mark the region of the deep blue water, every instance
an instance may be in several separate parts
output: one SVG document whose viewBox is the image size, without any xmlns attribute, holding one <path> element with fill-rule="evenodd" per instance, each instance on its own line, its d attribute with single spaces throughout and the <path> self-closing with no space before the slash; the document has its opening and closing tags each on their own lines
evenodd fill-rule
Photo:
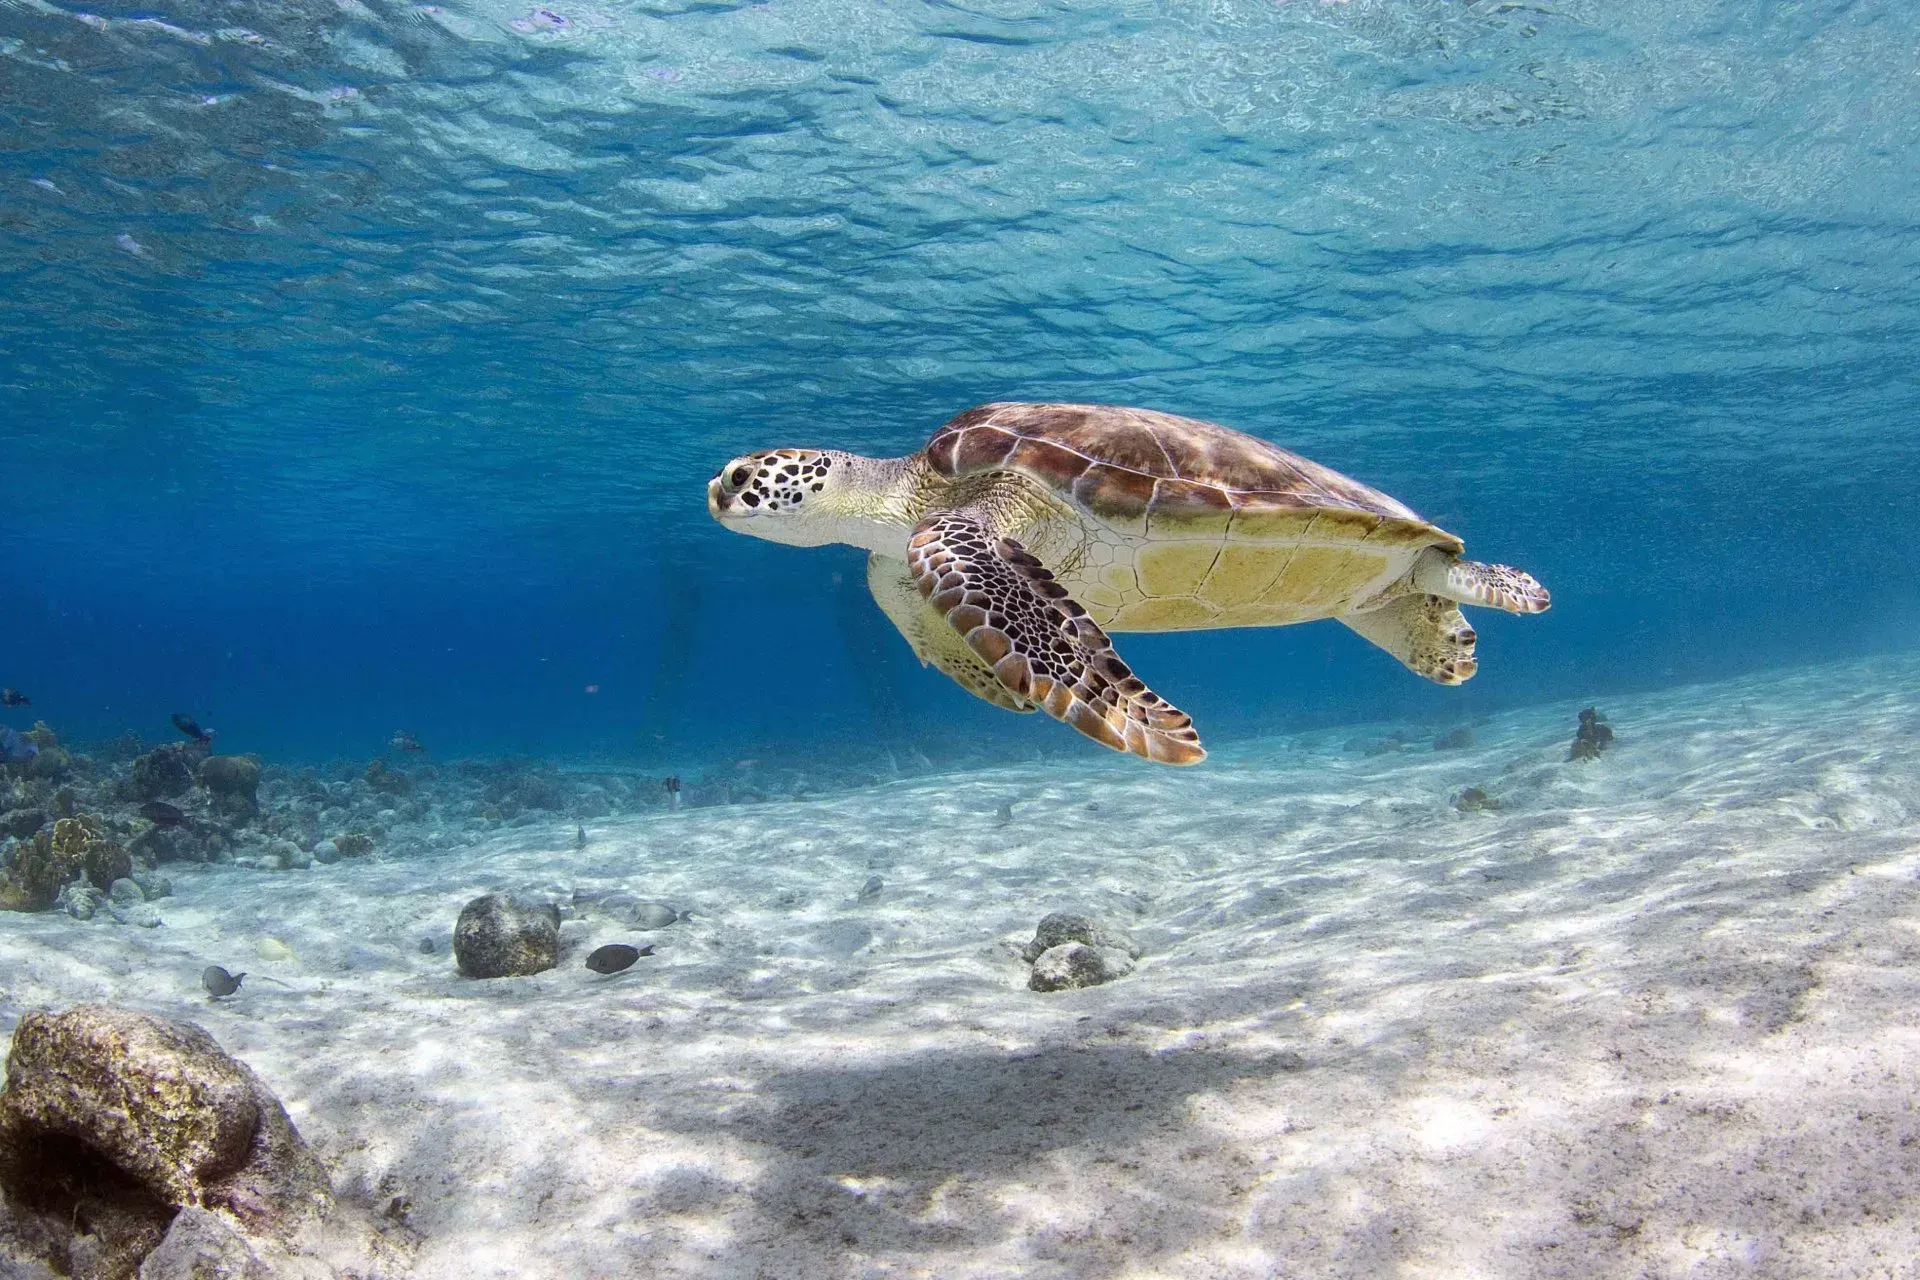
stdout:
<svg viewBox="0 0 1920 1280">
<path fill-rule="evenodd" d="M 443 754 L 521 752 L 681 766 L 762 752 L 962 743 L 1096 753 L 1056 724 L 994 712 L 917 665 L 863 593 L 859 552 L 783 548 L 727 534 L 706 517 L 703 482 L 729 456 L 776 443 L 907 453 L 954 411 L 993 398 L 1144 404 L 1249 429 L 1385 489 L 1467 540 L 1470 554 L 1527 567 L 1556 593 L 1551 614 L 1515 619 L 1479 611 L 1481 675 L 1460 690 L 1431 688 L 1338 626 L 1121 638 L 1122 652 L 1216 744 L 1269 727 L 1388 717 L 1443 721 L 1518 702 L 1567 701 L 1913 644 L 1920 625 L 1913 545 L 1920 486 L 1920 77 L 1920 7 L 1895 3 L 1447 2 L 731 4 L 52 3 L 0 0 L 0 678 L 69 736 L 166 735 L 166 713 L 188 709 L 221 731 L 221 746 L 285 759 L 372 755 L 401 726 Z"/>
</svg>

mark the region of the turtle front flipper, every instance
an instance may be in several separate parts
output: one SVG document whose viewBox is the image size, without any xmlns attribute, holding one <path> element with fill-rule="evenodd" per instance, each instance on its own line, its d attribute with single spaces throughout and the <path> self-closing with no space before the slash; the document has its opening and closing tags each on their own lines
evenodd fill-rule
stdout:
<svg viewBox="0 0 1920 1280">
<path fill-rule="evenodd" d="M 875 553 L 868 560 L 868 586 L 877 604 L 905 638 L 923 665 L 933 665 L 969 692 L 1001 708 L 1018 713 L 1031 713 L 1037 709 L 1033 702 L 1007 688 L 988 664 L 920 593 L 913 574 L 905 562 Z"/>
<path fill-rule="evenodd" d="M 1476 562 L 1443 552 L 1436 548 L 1425 552 L 1414 568 L 1411 581 L 1421 590 L 1460 603 L 1486 606 L 1517 614 L 1531 614 L 1547 611 L 1551 602 L 1550 593 L 1530 574 L 1507 565 Z"/>
<path fill-rule="evenodd" d="M 1011 538 L 997 536 L 983 518 L 966 511 L 938 512 L 917 525 L 909 542 L 907 564 L 920 594 L 993 674 L 1004 689 L 1106 746 L 1162 763 L 1192 765 L 1206 757 L 1190 718 L 1149 690 L 1114 650 L 1109 639 L 1041 562 Z"/>
<path fill-rule="evenodd" d="M 1411 671 L 1442 685 L 1459 685 L 1472 677 L 1478 668 L 1474 653 L 1478 637 L 1454 602 L 1436 595 L 1406 594 L 1375 610 L 1342 616 L 1341 622 L 1403 663 Z"/>
</svg>

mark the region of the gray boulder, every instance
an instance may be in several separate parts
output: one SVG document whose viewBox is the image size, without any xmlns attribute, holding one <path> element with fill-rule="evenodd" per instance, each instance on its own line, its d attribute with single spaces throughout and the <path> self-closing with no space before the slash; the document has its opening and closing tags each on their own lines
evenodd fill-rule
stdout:
<svg viewBox="0 0 1920 1280">
<path fill-rule="evenodd" d="M 275 1098 L 246 1065 L 231 1057 L 200 1027 L 111 1006 L 83 1004 L 59 1013 L 35 1011 L 23 1015 L 12 1038 L 5 1091 L 0 1091 L 0 1186 L 18 1211 L 33 1219 L 33 1235 L 63 1274 L 131 1278 L 143 1259 L 160 1244 L 177 1212 L 192 1207 L 231 1214 L 238 1231 L 289 1240 L 328 1211 L 333 1200 L 325 1173 Z"/>
<path fill-rule="evenodd" d="M 529 901 L 509 895 L 489 894 L 465 904 L 456 923 L 453 943 L 459 970 L 470 978 L 489 978 L 530 975 L 553 968 L 557 964 L 560 911 L 551 903 Z"/>
<path fill-rule="evenodd" d="M 136 1280 L 273 1280 L 273 1272 L 244 1234 L 224 1216 L 191 1206 L 180 1209 L 159 1245 L 141 1262 Z"/>
<path fill-rule="evenodd" d="M 1045 992 L 1083 988 L 1102 984 L 1130 974 L 1135 967 L 1132 957 L 1122 950 L 1089 946 L 1078 942 L 1069 942 L 1047 949 L 1036 958 L 1029 980 L 1030 990 Z"/>
<path fill-rule="evenodd" d="M 1022 958 L 1029 964 L 1035 963 L 1044 952 L 1071 942 L 1091 947 L 1122 951 L 1128 958 L 1137 959 L 1143 950 L 1127 932 L 1106 925 L 1089 916 L 1064 912 L 1054 912 L 1045 917 L 1038 923 L 1034 939 L 1022 950 Z"/>
</svg>

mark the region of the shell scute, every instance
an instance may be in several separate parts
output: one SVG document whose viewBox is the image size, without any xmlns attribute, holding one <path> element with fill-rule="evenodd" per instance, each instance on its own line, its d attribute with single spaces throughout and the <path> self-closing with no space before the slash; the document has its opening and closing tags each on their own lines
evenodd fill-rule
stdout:
<svg viewBox="0 0 1920 1280">
<path fill-rule="evenodd" d="M 1004 465 L 1044 480 L 1057 491 L 1070 492 L 1075 481 L 1095 463 L 1088 456 L 1062 444 L 1043 438 L 1024 437 L 1019 439 L 1005 457 Z"/>
<path fill-rule="evenodd" d="M 955 434 L 951 463 L 955 474 L 969 474 L 1005 466 L 1010 456 L 1023 444 L 1022 437 L 1014 433 L 987 426 L 979 426 Z"/>
<path fill-rule="evenodd" d="M 1269 442 L 1215 424 L 1147 409 L 1064 403 L 994 403 L 967 410 L 946 423 L 929 441 L 924 456 L 937 472 L 955 478 L 998 469 L 1018 470 L 1107 523 L 1137 529 L 1144 520 L 1150 536 L 1177 527 L 1263 541 L 1299 536 L 1302 519 L 1333 511 L 1357 517 L 1321 526 L 1333 538 L 1457 547 L 1457 541 L 1390 496 Z"/>
<path fill-rule="evenodd" d="M 1217 486 L 1178 479 L 1161 479 L 1155 482 L 1154 495 L 1148 507 L 1148 529 L 1150 536 L 1224 535 L 1230 528 L 1235 508 L 1232 495 Z"/>
</svg>

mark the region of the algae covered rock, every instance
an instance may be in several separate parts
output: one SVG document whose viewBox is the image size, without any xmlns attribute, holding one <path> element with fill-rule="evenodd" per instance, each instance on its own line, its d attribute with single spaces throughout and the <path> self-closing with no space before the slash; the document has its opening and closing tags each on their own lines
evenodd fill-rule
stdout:
<svg viewBox="0 0 1920 1280">
<path fill-rule="evenodd" d="M 27 766 L 28 775 L 39 780 L 60 780 L 73 771 L 76 760 L 61 744 L 55 732 L 43 721 L 36 721 L 32 729 L 21 735 L 36 746 L 37 753 Z"/>
<path fill-rule="evenodd" d="M 560 914 L 556 905 L 523 900 L 509 895 L 489 894 L 469 902 L 461 911 L 454 930 L 454 949 L 460 971 L 470 978 L 488 978 L 529 975 L 553 968 L 557 963 Z"/>
<path fill-rule="evenodd" d="M 247 1238 L 224 1216 L 189 1206 L 178 1211 L 161 1243 L 148 1254 L 138 1269 L 137 1280 L 274 1280 L 274 1272 Z"/>
<path fill-rule="evenodd" d="M 214 755 L 201 762 L 198 771 L 198 779 L 201 785 L 214 794 L 243 798 L 250 802 L 255 799 L 261 775 L 261 765 L 251 757 Z"/>
<path fill-rule="evenodd" d="M 0 837 L 11 836 L 24 840 L 29 839 L 46 823 L 48 815 L 42 810 L 35 808 L 19 808 L 0 813 Z"/>
<path fill-rule="evenodd" d="M 1070 942 L 1044 950 L 1035 960 L 1028 984 L 1030 989 L 1041 992 L 1083 988 L 1108 982 L 1131 973 L 1135 967 L 1133 958 L 1121 949 L 1090 946 L 1079 942 Z"/>
<path fill-rule="evenodd" d="M 195 767 L 205 755 L 207 749 L 196 743 L 172 743 L 149 752 L 134 760 L 125 788 L 130 799 L 140 802 L 167 799 L 184 794 L 194 785 Z"/>
<path fill-rule="evenodd" d="M 198 782 L 213 797 L 215 809 L 224 815 L 238 819 L 250 819 L 258 814 L 257 792 L 261 776 L 261 766 L 256 759 L 246 756 L 214 755 L 202 760 L 197 771 Z"/>
<path fill-rule="evenodd" d="M 19 911 L 43 911 L 52 907 L 66 884 L 81 875 L 94 887 L 105 892 L 115 880 L 131 874 L 132 862 L 124 847 L 110 839 L 100 821 L 90 815 L 79 815 L 40 829 L 30 845 L 22 847 L 0 881 L 0 909 Z"/>
<path fill-rule="evenodd" d="M 376 758 L 368 766 L 363 775 L 364 779 L 373 791 L 392 796 L 407 796 L 412 794 L 414 786 L 413 778 L 405 772 L 391 768 L 385 761 Z"/>
<path fill-rule="evenodd" d="M 1123 952 L 1129 959 L 1138 959 L 1142 949 L 1127 932 L 1106 925 L 1087 915 L 1055 911 L 1044 917 L 1038 924 L 1034 939 L 1023 949 L 1022 958 L 1031 965 L 1048 950 L 1071 943 Z"/>
<path fill-rule="evenodd" d="M 1607 724 L 1605 716 L 1594 707 L 1588 707 L 1579 712 L 1577 720 L 1577 730 L 1567 758 L 1568 762 L 1598 760 L 1614 738 L 1613 729 Z"/>
<path fill-rule="evenodd" d="M 220 1210 L 247 1232 L 288 1240 L 332 1205 L 327 1177 L 276 1099 L 248 1067 L 230 1056 L 200 1027 L 110 1006 L 84 1003 L 62 1012 L 29 1011 L 15 1028 L 0 1105 L 0 1189 L 34 1224 L 55 1268 L 72 1275 L 129 1278 L 183 1208 Z"/>
<path fill-rule="evenodd" d="M 1463 813 L 1476 812 L 1498 812 L 1502 807 L 1502 803 L 1479 786 L 1469 786 L 1458 793 L 1451 799 L 1455 809 Z"/>
</svg>

